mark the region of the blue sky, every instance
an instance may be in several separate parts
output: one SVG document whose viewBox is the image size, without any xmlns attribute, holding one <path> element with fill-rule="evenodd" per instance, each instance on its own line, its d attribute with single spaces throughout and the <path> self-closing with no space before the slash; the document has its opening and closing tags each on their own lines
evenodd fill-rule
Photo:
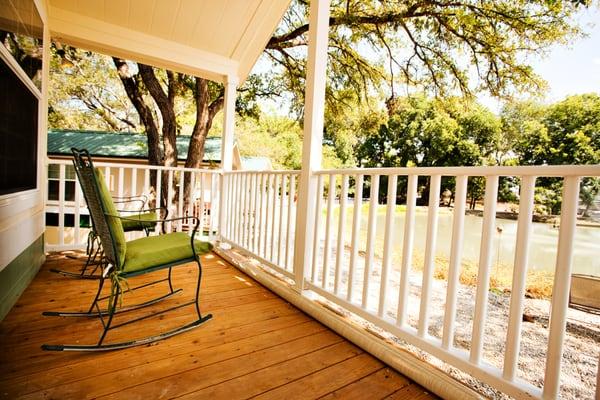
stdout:
<svg viewBox="0 0 600 400">
<path fill-rule="evenodd" d="M 595 92 L 600 94 L 600 8 L 591 7 L 580 14 L 577 19 L 584 32 L 588 33 L 588 37 L 579 39 L 569 46 L 559 45 L 554 46 L 546 58 L 531 58 L 530 61 L 535 71 L 548 82 L 548 91 L 544 97 L 544 101 L 550 103 L 563 100 L 567 95 Z M 499 102 L 482 94 L 478 99 L 494 111 L 499 111 Z"/>
</svg>

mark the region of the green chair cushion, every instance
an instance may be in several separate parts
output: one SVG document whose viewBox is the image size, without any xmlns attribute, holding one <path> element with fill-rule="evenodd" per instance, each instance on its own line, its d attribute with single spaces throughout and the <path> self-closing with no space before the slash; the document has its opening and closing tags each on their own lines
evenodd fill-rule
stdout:
<svg viewBox="0 0 600 400">
<path fill-rule="evenodd" d="M 128 219 L 121 219 L 123 228 L 125 232 L 138 231 L 144 229 L 151 229 L 155 227 L 158 219 L 157 213 L 153 212 L 148 212 L 137 214 L 131 213 L 127 215 L 123 215 L 121 216 Z"/>
<path fill-rule="evenodd" d="M 126 246 L 126 240 L 121 220 L 118 216 L 119 214 L 116 209 L 102 173 L 99 169 L 95 168 L 96 179 L 98 184 L 100 198 L 103 204 L 104 211 L 107 215 L 106 217 L 109 228 L 111 231 L 116 249 L 118 260 L 117 268 L 120 269 L 125 261 Z"/>
<path fill-rule="evenodd" d="M 128 273 L 137 272 L 149 268 L 167 264 L 176 263 L 183 260 L 193 258 L 193 252 L 191 246 L 191 237 L 183 231 L 155 236 L 146 237 L 127 242 L 127 251 L 125 257 L 125 263 L 123 267 L 123 272 Z M 194 243 L 197 255 L 205 254 L 213 248 L 210 243 L 196 240 Z"/>
</svg>

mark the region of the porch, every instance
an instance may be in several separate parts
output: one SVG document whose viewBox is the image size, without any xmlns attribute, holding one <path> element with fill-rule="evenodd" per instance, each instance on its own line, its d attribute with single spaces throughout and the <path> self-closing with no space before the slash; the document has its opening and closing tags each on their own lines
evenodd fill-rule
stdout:
<svg viewBox="0 0 600 400">
<path fill-rule="evenodd" d="M 95 341 L 101 325 L 95 318 L 78 321 L 43 317 L 41 310 L 85 308 L 96 289 L 96 281 L 73 281 L 50 272 L 50 267 L 74 270 L 81 266 L 81 261 L 67 257 L 65 253 L 52 253 L 35 279 L 0 326 L 0 392 L 3 398 L 129 398 L 297 398 L 349 398 L 434 399 L 431 394 L 268 290 L 215 254 L 207 254 L 202 260 L 204 269 L 200 305 L 204 312 L 212 312 L 215 318 L 203 327 L 155 344 L 121 351 L 89 355 L 78 353 L 48 353 L 40 350 L 41 344 L 58 341 Z M 154 317 L 114 333 L 124 335 L 167 328 L 190 315 L 185 308 L 169 314 L 168 318 Z M 180 295 L 165 301 L 175 305 L 184 301 L 194 291 L 196 267 L 174 269 L 174 283 L 184 289 Z M 136 293 L 125 296 L 124 304 L 135 299 Z M 154 287 L 144 293 L 160 292 L 161 287 Z M 142 284 L 142 279 L 130 284 Z"/>
</svg>

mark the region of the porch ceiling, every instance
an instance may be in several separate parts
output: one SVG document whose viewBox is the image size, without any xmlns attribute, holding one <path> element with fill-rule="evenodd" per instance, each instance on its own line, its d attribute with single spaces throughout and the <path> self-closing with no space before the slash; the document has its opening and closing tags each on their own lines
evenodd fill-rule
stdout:
<svg viewBox="0 0 600 400">
<path fill-rule="evenodd" d="M 287 8 L 291 0 L 98 0 L 92 1 L 70 0 L 50 0 L 49 25 L 53 38 L 72 45 L 198 76 L 221 82 L 229 75 L 238 77 L 240 82 L 244 81 L 258 58 Z"/>
</svg>

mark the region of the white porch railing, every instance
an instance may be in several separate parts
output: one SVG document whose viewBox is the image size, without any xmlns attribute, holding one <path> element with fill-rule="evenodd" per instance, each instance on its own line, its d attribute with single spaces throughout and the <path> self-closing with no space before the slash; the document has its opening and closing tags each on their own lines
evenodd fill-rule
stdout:
<svg viewBox="0 0 600 400">
<path fill-rule="evenodd" d="M 482 167 L 323 170 L 317 172 L 317 197 L 309 206 L 316 208 L 315 220 L 306 222 L 315 226 L 311 268 L 304 287 L 451 365 L 510 395 L 521 398 L 556 398 L 559 392 L 560 366 L 565 330 L 580 177 L 600 176 L 599 166 L 566 166 L 562 167 Z M 235 172 L 230 174 L 232 191 L 227 196 L 228 223 L 222 235 L 224 241 L 244 250 L 260 261 L 291 279 L 298 275 L 292 271 L 293 219 L 296 205 L 293 201 L 297 172 Z M 544 385 L 541 389 L 519 376 L 519 355 L 532 223 L 536 177 L 556 177 L 564 180 L 563 198 L 548 339 L 546 346 Z M 520 177 L 520 199 L 510 303 L 504 336 L 504 352 L 502 365 L 492 364 L 484 357 L 485 328 L 488 317 L 488 296 L 492 265 L 498 183 L 501 176 Z M 458 307 L 468 178 L 480 176 L 486 180 L 478 275 L 468 348 L 457 346 L 456 337 Z M 438 205 L 442 177 L 454 177 L 456 181 L 451 245 L 445 301 L 441 304 L 432 302 L 438 223 Z M 430 196 L 427 214 L 426 245 L 421 277 L 417 320 L 409 324 L 410 283 L 414 249 L 416 203 L 419 177 L 427 179 Z M 407 183 L 405 220 L 402 233 L 395 226 L 397 179 L 405 179 Z M 385 176 L 389 190 L 384 205 L 383 243 L 376 243 L 379 182 Z M 437 336 L 430 332 L 432 307 L 443 307 L 443 332 Z M 362 211 L 363 186 L 370 190 L 368 213 Z M 392 254 L 400 250 L 399 273 L 394 271 Z M 394 235 L 402 234 L 401 249 L 394 248 Z M 381 262 L 376 262 L 376 247 L 382 247 Z M 351 202 L 348 195 L 352 180 L 355 193 Z"/>
<path fill-rule="evenodd" d="M 94 166 L 102 170 L 110 191 L 116 197 L 135 196 L 144 195 L 148 201 L 154 200 L 156 208 L 166 207 L 169 217 L 180 216 L 194 216 L 201 218 L 201 228 L 200 237 L 204 240 L 215 240 L 217 232 L 219 205 L 219 189 L 221 175 L 219 170 L 176 168 L 131 164 L 105 163 L 97 162 Z M 46 226 L 46 250 L 51 251 L 85 248 L 88 229 L 82 226 L 89 223 L 87 207 L 70 160 L 48 160 L 49 175 L 46 208 L 47 221 L 52 219 L 56 226 Z M 174 222 L 178 226 L 166 225 L 166 230 L 188 228 L 185 220 Z M 190 181 L 191 188 L 185 200 L 184 186 L 179 183 L 187 177 Z M 151 171 L 156 171 L 156 189 L 151 186 L 150 177 Z M 135 202 L 124 208 L 131 210 L 139 209 L 141 203 Z M 167 205 L 161 195 L 157 196 L 165 187 L 167 192 Z M 130 232 L 130 240 L 143 234 L 139 232 Z M 120 209 L 125 204 L 117 204 Z M 161 229 L 160 223 L 156 229 Z"/>
<path fill-rule="evenodd" d="M 225 173 L 225 177 L 229 180 L 230 190 L 225 199 L 225 209 L 228 216 L 226 225 L 221 233 L 221 240 L 247 252 L 265 264 L 289 278 L 293 280 L 293 250 L 295 235 L 294 229 L 295 225 L 297 183 L 299 171 L 280 171 L 258 172 L 234 171 Z"/>
<path fill-rule="evenodd" d="M 198 210 L 190 208 L 189 213 L 204 215 L 209 202 L 211 211 L 204 223 L 206 238 L 220 240 L 244 251 L 267 266 L 291 280 L 298 276 L 307 276 L 304 287 L 405 341 L 505 393 L 518 398 L 554 399 L 559 395 L 562 358 L 575 234 L 580 178 L 600 176 L 600 166 L 400 168 L 325 170 L 316 172 L 318 196 L 306 206 L 316 208 L 314 221 L 304 221 L 314 227 L 310 271 L 294 271 L 293 259 L 297 202 L 299 171 L 240 171 L 190 170 L 97 163 L 110 178 L 114 195 L 125 195 L 136 192 L 140 181 L 147 194 L 150 169 L 168 171 L 168 191 L 184 189 L 174 186 L 174 178 L 185 173 L 202 182 L 203 188 L 188 203 L 198 205 Z M 544 383 L 541 388 L 522 378 L 519 370 L 522 324 L 532 226 L 536 177 L 556 177 L 563 180 L 562 204 L 547 343 L 543 344 L 545 352 L 544 373 L 537 380 Z M 510 300 L 502 342 L 502 362 L 492 362 L 485 357 L 484 344 L 491 333 L 485 329 L 488 320 L 489 292 L 494 253 L 495 221 L 499 178 L 506 176 L 520 178 L 520 196 Z M 485 177 L 485 196 L 474 304 L 468 317 L 457 318 L 461 296 L 459 281 L 465 232 L 465 209 L 469 177 Z M 433 302 L 435 281 L 434 276 L 439 214 L 438 204 L 442 177 L 454 177 L 456 182 L 447 281 L 442 302 Z M 429 205 L 426 212 L 425 245 L 417 286 L 421 288 L 415 296 L 414 254 L 419 177 L 429 190 Z M 48 202 L 48 208 L 57 207 L 60 221 L 71 206 L 75 215 L 75 232 L 79 229 L 79 216 L 84 212 L 82 196 L 77 191 L 73 204 L 65 201 L 65 183 L 61 183 L 57 202 Z M 406 196 L 406 207 L 402 231 L 396 225 L 396 195 Z M 227 190 L 222 202 L 226 216 L 217 228 L 220 180 L 224 178 Z M 74 243 L 67 243 L 59 221 L 59 243 L 50 249 L 72 248 Z M 380 206 L 377 197 L 381 180 L 387 180 L 387 197 Z M 457 339 L 457 327 L 469 331 L 467 345 Z M 59 181 L 64 182 L 66 162 L 51 162 L 60 166 Z M 395 193 L 399 179 L 406 180 L 406 193 Z M 441 318 L 441 330 L 432 332 L 432 317 Z M 369 189 L 368 212 L 363 212 L 363 191 Z M 179 216 L 186 212 L 181 205 L 168 204 Z M 382 224 L 382 240 L 377 240 L 377 224 Z M 125 179 L 128 170 L 135 171 L 130 182 Z M 401 234 L 401 246 L 394 238 Z M 394 262 L 394 253 L 402 255 Z"/>
</svg>

